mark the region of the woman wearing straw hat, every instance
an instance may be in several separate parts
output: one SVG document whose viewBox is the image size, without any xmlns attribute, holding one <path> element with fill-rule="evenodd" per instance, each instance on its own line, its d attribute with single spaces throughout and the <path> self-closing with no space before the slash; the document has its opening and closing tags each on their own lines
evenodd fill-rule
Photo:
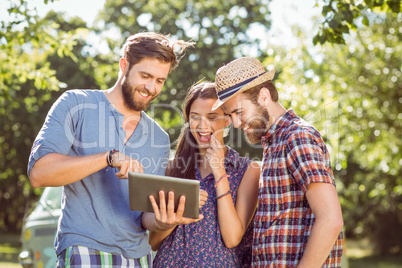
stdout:
<svg viewBox="0 0 402 268">
<path fill-rule="evenodd" d="M 243 129 L 248 140 L 252 143 L 262 142 L 264 150 L 262 172 L 259 188 L 259 200 L 255 219 L 252 267 L 340 267 L 343 245 L 343 236 L 342 232 L 343 220 L 327 149 L 318 131 L 296 115 L 292 109 L 286 110 L 278 101 L 278 93 L 273 83 L 274 71 L 266 72 L 261 62 L 251 57 L 244 57 L 233 61 L 217 70 L 215 81 L 218 99 L 213 106 L 213 110 L 222 107 L 226 114 L 230 115 L 234 127 Z"/>
<path fill-rule="evenodd" d="M 215 83 L 203 82 L 191 87 L 185 99 L 183 112 L 187 122 L 178 141 L 176 155 L 167 170 L 167 175 L 178 177 L 196 179 L 200 181 L 200 187 L 208 192 L 208 199 L 200 209 L 204 219 L 188 224 L 181 224 L 165 232 L 150 232 L 150 243 L 153 249 L 158 251 L 154 261 L 154 267 L 251 267 L 252 224 L 249 224 L 254 214 L 257 203 L 260 168 L 257 163 L 246 157 L 240 157 L 237 152 L 223 143 L 224 129 L 230 122 L 229 117 L 225 116 L 221 108 L 211 111 L 212 105 L 216 100 Z M 164 213 L 158 211 L 158 207 L 152 198 L 156 215 Z"/>
</svg>

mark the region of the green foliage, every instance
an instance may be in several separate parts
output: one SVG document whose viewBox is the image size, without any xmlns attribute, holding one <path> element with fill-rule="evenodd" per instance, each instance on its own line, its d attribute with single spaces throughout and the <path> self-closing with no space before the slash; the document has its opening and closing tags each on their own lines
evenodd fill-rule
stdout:
<svg viewBox="0 0 402 268">
<path fill-rule="evenodd" d="M 86 31 L 79 28 L 85 26 L 82 21 L 73 20 L 69 27 L 66 22 L 58 19 L 56 14 L 52 13 L 43 19 L 39 18 L 33 10 L 29 10 L 26 1 L 17 2 L 9 0 L 9 19 L 1 20 L 0 37 L 0 105 L 0 119 L 2 123 L 0 127 L 0 171 L 0 231 L 14 231 L 19 230 L 24 213 L 25 205 L 37 197 L 41 189 L 34 190 L 30 185 L 27 175 L 27 162 L 34 138 L 38 132 L 51 105 L 60 94 L 59 90 L 71 81 L 65 77 L 71 70 L 78 81 L 90 81 L 93 85 L 93 79 L 91 75 L 84 76 L 83 73 L 89 73 L 89 68 L 80 72 L 79 68 L 72 68 L 72 64 L 79 65 L 72 60 L 85 59 L 78 50 L 83 46 L 80 38 Z M 68 64 L 68 69 L 61 69 Z"/>
<path fill-rule="evenodd" d="M 318 33 L 313 39 L 313 44 L 323 44 L 326 42 L 337 44 L 344 44 L 345 42 L 344 35 L 350 33 L 350 29 L 354 31 L 360 26 L 370 26 L 370 21 L 376 18 L 378 13 L 391 12 L 398 15 L 401 11 L 401 0 L 369 0 L 359 1 L 351 0 L 347 1 L 335 0 L 323 0 L 324 4 L 322 8 L 322 14 L 324 19 Z M 316 6 L 319 7 L 318 0 Z"/>
<path fill-rule="evenodd" d="M 61 86 L 65 89 L 73 89 L 77 88 L 84 89 L 98 89 L 99 86 L 96 80 L 95 71 L 97 69 L 92 67 L 100 65 L 101 61 L 97 55 L 92 56 L 86 51 L 90 51 L 92 47 L 86 41 L 90 32 L 86 27 L 86 23 L 79 17 L 72 18 L 66 21 L 64 13 L 57 13 L 51 10 L 42 20 L 48 24 L 52 24 L 58 29 L 56 30 L 75 35 L 74 44 L 71 50 L 71 57 L 61 57 L 57 54 L 48 54 L 45 60 L 50 63 L 50 68 L 55 70 L 55 77 L 62 82 Z"/>
</svg>

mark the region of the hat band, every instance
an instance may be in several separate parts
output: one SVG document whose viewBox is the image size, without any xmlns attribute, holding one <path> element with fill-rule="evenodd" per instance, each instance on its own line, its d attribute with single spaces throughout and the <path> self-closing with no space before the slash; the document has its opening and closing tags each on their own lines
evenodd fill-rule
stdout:
<svg viewBox="0 0 402 268">
<path fill-rule="evenodd" d="M 253 80 L 266 73 L 267 72 L 265 72 L 253 77 L 252 77 L 233 86 L 221 91 L 217 93 L 218 99 L 222 100 L 227 98 L 231 96 L 236 93 L 236 92 L 242 88 L 247 84 Z"/>
</svg>

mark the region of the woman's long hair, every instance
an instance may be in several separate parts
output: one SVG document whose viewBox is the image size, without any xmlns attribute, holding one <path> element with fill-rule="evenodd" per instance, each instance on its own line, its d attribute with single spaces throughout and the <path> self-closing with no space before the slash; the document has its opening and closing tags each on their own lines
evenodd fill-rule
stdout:
<svg viewBox="0 0 402 268">
<path fill-rule="evenodd" d="M 191 179 L 195 179 L 195 174 L 196 166 L 199 154 L 197 143 L 190 130 L 189 119 L 190 110 L 193 103 L 196 99 L 217 99 L 215 88 L 215 83 L 207 82 L 201 82 L 201 83 L 193 85 L 188 91 L 184 101 L 183 109 L 183 113 L 186 123 L 183 127 L 177 143 L 175 156 L 173 160 L 169 162 L 166 173 L 167 176 Z"/>
</svg>

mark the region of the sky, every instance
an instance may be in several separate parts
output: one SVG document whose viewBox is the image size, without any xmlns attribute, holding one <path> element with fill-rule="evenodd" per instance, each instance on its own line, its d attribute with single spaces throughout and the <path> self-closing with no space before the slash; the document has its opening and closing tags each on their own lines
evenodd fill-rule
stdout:
<svg viewBox="0 0 402 268">
<path fill-rule="evenodd" d="M 269 7 L 271 11 L 272 22 L 272 26 L 265 38 L 267 42 L 274 44 L 284 44 L 287 46 L 295 46 L 297 42 L 291 30 L 292 25 L 297 25 L 301 27 L 307 32 L 312 32 L 312 17 L 320 14 L 320 8 L 314 7 L 316 0 L 272 0 Z M 44 4 L 42 0 L 30 0 L 31 7 L 36 7 L 38 13 L 42 18 L 50 10 L 61 11 L 65 12 L 70 16 L 79 16 L 88 23 L 90 27 L 98 13 L 103 7 L 106 0 L 57 0 L 53 3 L 49 0 L 49 4 Z M 0 6 L 0 17 L 7 15 L 4 1 L 1 1 Z M 251 34 L 259 35 L 261 32 L 256 29 Z"/>
<path fill-rule="evenodd" d="M 321 10 L 318 8 L 314 8 L 316 0 L 272 0 L 270 6 L 274 22 L 279 29 L 283 29 L 288 24 L 297 24 L 308 25 L 307 19 L 314 14 L 318 14 Z M 34 6 L 36 6 L 40 15 L 44 15 L 51 9 L 58 11 L 64 11 L 73 16 L 78 16 L 91 23 L 97 15 L 98 11 L 102 9 L 105 3 L 105 0 L 57 0 L 53 3 L 49 2 L 47 5 L 43 3 L 43 0 L 31 0 Z"/>
<path fill-rule="evenodd" d="M 71 16 L 79 16 L 90 24 L 87 26 L 91 26 L 94 20 L 98 13 L 103 7 L 106 1 L 107 0 L 57 0 L 53 3 L 49 2 L 47 5 L 43 3 L 43 0 L 31 0 L 31 1 L 37 9 L 40 16 L 44 16 L 49 10 L 60 11 L 65 12 Z"/>
</svg>

